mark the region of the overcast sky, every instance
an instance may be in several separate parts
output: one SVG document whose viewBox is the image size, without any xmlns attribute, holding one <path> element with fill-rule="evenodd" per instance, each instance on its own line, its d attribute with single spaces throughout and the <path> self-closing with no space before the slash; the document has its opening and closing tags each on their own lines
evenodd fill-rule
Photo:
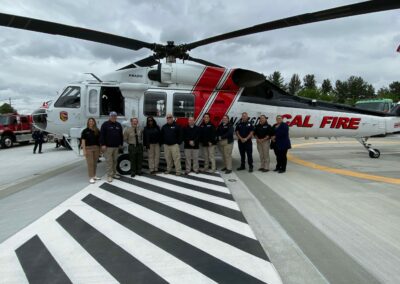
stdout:
<svg viewBox="0 0 400 284">
<path fill-rule="evenodd" d="M 400 41 L 400 10 L 396 10 L 307 25 L 258 34 L 201 47 L 192 51 L 191 55 L 228 67 L 241 67 L 268 74 L 278 69 L 288 81 L 294 72 L 302 77 L 306 74 L 315 74 L 319 84 L 324 78 L 345 80 L 351 75 L 361 76 L 378 88 L 400 79 L 400 53 L 395 53 Z M 246 0 L 216 0 L 210 1 L 188 0 L 165 1 L 161 0 L 99 0 L 95 1 L 83 0 L 77 1 L 65 0 L 0 0 L 0 12 L 24 16 L 97 30 L 150 42 L 164 43 L 168 40 L 183 43 L 277 19 L 361 1 L 331 0 L 327 1 L 313 0 Z M 56 98 L 57 92 L 69 82 L 87 78 L 83 73 L 92 72 L 98 75 L 107 73 L 151 54 L 148 50 L 135 51 L 69 38 L 0 27 L 0 105 L 11 97 L 13 106 L 21 112 L 27 113 L 35 109 L 44 101 Z"/>
</svg>

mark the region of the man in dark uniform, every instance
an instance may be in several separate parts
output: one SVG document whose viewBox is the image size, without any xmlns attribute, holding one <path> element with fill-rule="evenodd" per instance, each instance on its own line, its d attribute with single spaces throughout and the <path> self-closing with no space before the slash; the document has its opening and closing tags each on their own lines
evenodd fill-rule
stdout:
<svg viewBox="0 0 400 284">
<path fill-rule="evenodd" d="M 199 146 L 199 141 L 200 131 L 199 127 L 195 125 L 195 121 L 193 117 L 188 117 L 188 124 L 183 130 L 184 143 L 185 163 L 185 174 L 189 174 L 192 168 L 192 161 L 193 163 L 193 170 L 195 173 L 199 173 L 199 164 L 198 160 Z"/>
<path fill-rule="evenodd" d="M 273 130 L 272 126 L 268 124 L 267 118 L 265 115 L 261 115 L 259 119 L 259 124 L 256 125 L 254 132 L 254 136 L 256 137 L 257 147 L 260 157 L 260 166 L 259 171 L 265 172 L 269 172 L 270 158 L 269 154 L 270 146 L 270 140 L 273 135 Z"/>
<path fill-rule="evenodd" d="M 167 114 L 167 122 L 161 129 L 161 139 L 164 146 L 164 152 L 167 165 L 167 169 L 164 174 L 170 174 L 173 164 L 175 167 L 177 177 L 181 175 L 181 161 L 180 148 L 179 146 L 182 142 L 182 131 L 180 127 L 173 119 L 172 114 Z"/>
<path fill-rule="evenodd" d="M 107 170 L 108 182 L 112 182 L 114 178 L 120 178 L 116 171 L 119 148 L 123 146 L 123 132 L 121 124 L 117 120 L 117 113 L 113 111 L 109 115 L 109 120 L 103 123 L 101 127 L 100 134 L 100 139 L 101 149 L 106 159 L 107 163 Z"/>
<path fill-rule="evenodd" d="M 242 117 L 240 121 L 237 125 L 235 131 L 238 138 L 238 146 L 241 158 L 241 165 L 237 170 L 245 170 L 245 159 L 247 154 L 248 163 L 249 167 L 249 172 L 253 171 L 252 145 L 252 140 L 254 129 L 252 124 L 249 119 L 247 112 L 243 112 Z"/>
</svg>

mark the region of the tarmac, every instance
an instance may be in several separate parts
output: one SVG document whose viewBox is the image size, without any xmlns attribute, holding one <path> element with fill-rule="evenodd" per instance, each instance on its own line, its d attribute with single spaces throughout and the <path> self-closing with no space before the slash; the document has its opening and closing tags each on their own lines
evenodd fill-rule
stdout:
<svg viewBox="0 0 400 284">
<path fill-rule="evenodd" d="M 256 279 L 270 283 L 288 283 L 400 283 L 400 211 L 400 139 L 378 138 L 367 141 L 382 152 L 380 159 L 371 159 L 363 147 L 352 139 L 329 140 L 325 139 L 293 139 L 287 173 L 237 172 L 219 177 L 204 176 L 202 181 L 175 180 L 166 182 L 164 175 L 159 176 L 165 180 L 150 181 L 144 176 L 141 184 L 132 185 L 138 192 L 145 183 L 179 193 L 185 183 L 211 190 L 219 189 L 215 182 L 224 182 L 229 190 L 225 192 L 234 198 L 229 202 L 205 195 L 191 191 L 189 196 L 203 201 L 218 200 L 218 206 L 228 207 L 242 213 L 246 222 L 240 229 L 224 216 L 209 217 L 209 222 L 234 232 L 230 237 L 240 234 L 258 241 L 268 258 L 258 251 L 255 258 L 241 251 L 248 251 L 254 256 L 258 244 L 246 245 L 225 255 L 216 253 L 223 248 L 231 248 L 222 243 L 209 243 L 210 248 L 200 241 L 209 242 L 216 238 L 202 235 L 202 239 L 195 237 L 188 242 L 214 257 L 213 261 L 229 263 L 242 278 L 250 275 Z M 0 251 L 8 250 L 22 252 L 26 241 L 37 245 L 38 239 L 27 239 L 33 232 L 25 233 L 40 224 L 39 236 L 57 260 L 61 258 L 56 254 L 57 248 L 52 243 L 47 226 L 54 228 L 54 224 L 45 221 L 56 211 L 61 214 L 73 209 L 79 198 L 88 202 L 95 202 L 84 198 L 89 194 L 108 201 L 112 198 L 99 186 L 95 188 L 88 186 L 84 161 L 74 153 L 62 150 L 55 151 L 52 144 L 47 144 L 42 155 L 32 155 L 30 146 L 0 150 L 0 170 L 2 174 L 0 188 Z M 211 278 L 215 275 L 208 270 L 199 273 L 193 265 L 180 267 L 191 275 L 196 275 L 198 282 L 224 282 L 227 278 Z M 182 270 L 170 271 L 156 271 L 156 275 L 177 283 L 176 273 Z M 260 265 L 264 274 L 258 274 L 250 267 L 255 264 L 249 260 L 247 265 L 239 261 L 245 255 Z M 104 283 L 115 281 L 115 275 L 103 268 Z M 69 276 L 76 270 L 60 259 L 62 270 Z M 185 210 L 178 206 L 184 205 L 182 199 L 176 209 L 192 214 L 199 204 L 193 204 Z M 58 223 L 67 226 L 69 221 L 77 216 L 69 214 L 60 219 Z M 85 220 L 90 220 L 90 210 L 83 212 L 73 211 Z M 127 184 L 118 182 L 114 184 L 124 190 L 132 191 Z M 19 276 L 26 281 L 27 271 L 19 268 Z M 234 163 L 238 167 L 238 154 L 235 146 Z M 154 219 L 147 222 L 157 222 L 158 227 L 163 228 L 163 222 Z M 148 268 L 154 265 L 137 256 Z M 275 163 L 274 156 L 271 151 L 271 169 Z M 92 225 L 102 221 L 93 216 Z M 255 149 L 255 170 L 259 167 Z M 99 165 L 100 173 L 104 173 L 104 163 Z M 21 156 L 26 158 L 22 164 L 17 158 Z M 99 278 L 85 278 L 89 283 Z M 218 241 L 228 242 L 226 235 Z M 188 230 L 187 235 L 178 237 L 186 238 L 191 234 Z M 128 212 L 132 208 L 122 208 Z M 180 232 L 187 227 L 178 228 Z M 122 238 L 116 234 L 113 238 Z M 174 255 L 174 259 L 183 257 Z M 0 263 L 6 259 L 0 257 Z M 275 268 L 279 276 L 274 275 Z"/>
</svg>

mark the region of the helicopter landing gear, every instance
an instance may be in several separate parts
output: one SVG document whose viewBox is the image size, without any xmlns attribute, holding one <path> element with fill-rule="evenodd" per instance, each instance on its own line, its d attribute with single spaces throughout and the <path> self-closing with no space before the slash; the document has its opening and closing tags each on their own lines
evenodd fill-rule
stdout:
<svg viewBox="0 0 400 284">
<path fill-rule="evenodd" d="M 377 149 L 371 148 L 371 144 L 367 143 L 368 138 L 357 138 L 357 141 L 364 146 L 364 148 L 368 150 L 370 159 L 371 158 L 375 158 L 376 159 L 380 157 L 380 151 Z"/>
</svg>

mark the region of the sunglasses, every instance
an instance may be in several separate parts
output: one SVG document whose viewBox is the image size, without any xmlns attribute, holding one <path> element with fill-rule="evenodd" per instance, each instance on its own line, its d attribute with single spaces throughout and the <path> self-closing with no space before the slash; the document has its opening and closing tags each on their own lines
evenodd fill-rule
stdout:
<svg viewBox="0 0 400 284">
<path fill-rule="evenodd" d="M 172 119 L 174 117 L 167 117 L 167 119 Z"/>
</svg>

